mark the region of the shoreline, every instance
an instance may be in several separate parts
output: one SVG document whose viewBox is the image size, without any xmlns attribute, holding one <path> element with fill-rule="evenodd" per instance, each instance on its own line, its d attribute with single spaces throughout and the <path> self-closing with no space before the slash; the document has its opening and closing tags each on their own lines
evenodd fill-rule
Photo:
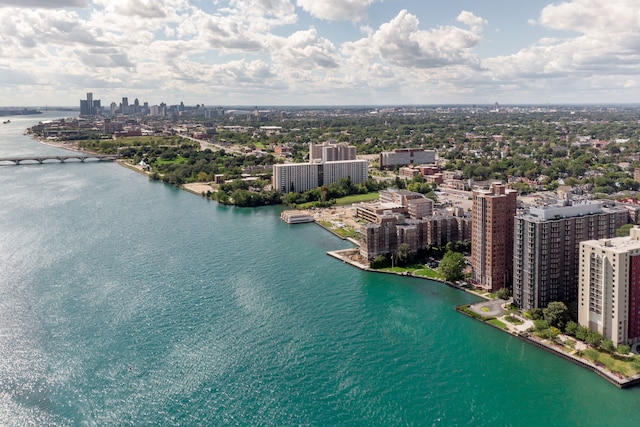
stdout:
<svg viewBox="0 0 640 427">
<path fill-rule="evenodd" d="M 489 322 L 490 319 L 485 319 L 471 315 L 460 308 L 465 306 L 456 306 L 455 310 L 459 313 L 474 319 L 517 338 L 527 343 L 560 357 L 581 367 L 591 371 L 615 386 L 621 389 L 631 388 L 640 384 L 640 373 L 630 377 L 620 377 L 614 373 L 605 369 L 582 357 L 571 354 L 564 351 L 556 344 L 545 339 L 539 338 L 523 332 L 514 332 L 504 328 L 495 325 Z"/>
<path fill-rule="evenodd" d="M 396 272 L 373 269 L 362 263 L 355 261 L 347 256 L 359 250 L 356 248 L 348 248 L 350 249 L 345 249 L 333 251 L 328 251 L 327 254 L 328 255 L 361 270 L 374 273 L 387 274 L 413 278 L 432 281 L 440 283 L 461 291 L 468 293 L 482 299 L 491 301 L 491 298 L 477 293 L 470 289 L 458 285 L 452 282 L 436 278 L 432 278 L 424 276 L 414 275 L 408 272 Z M 351 240 L 343 238 L 343 240 L 348 240 L 352 243 L 356 243 Z M 326 230 L 328 228 L 320 226 Z"/>
<path fill-rule="evenodd" d="M 551 344 L 547 344 L 544 340 L 535 338 L 525 333 L 515 332 L 493 325 L 485 320 L 470 315 L 459 309 L 457 305 L 454 310 L 491 326 L 519 339 L 593 372 L 615 386 L 621 389 L 630 388 L 640 384 L 640 374 L 627 378 L 620 378 L 615 374 L 585 359 L 565 352 Z M 396 272 L 373 269 L 362 263 L 353 260 L 348 256 L 358 251 L 357 247 L 327 252 L 328 255 L 363 271 L 377 273 L 389 274 L 428 280 L 444 284 L 448 286 L 487 300 L 491 300 L 491 298 L 445 280 L 414 275 L 408 272 Z M 96 155 L 98 153 L 81 149 L 76 146 L 61 141 L 47 140 L 31 134 L 32 138 L 41 144 L 70 151 L 92 155 Z M 138 166 L 119 159 L 115 162 L 124 167 L 149 178 L 150 173 Z M 357 246 L 359 244 L 355 239 L 344 237 L 318 222 L 314 221 L 320 227 L 343 240 L 347 240 Z M 203 196 L 202 192 L 182 184 L 179 188 L 195 195 Z M 191 183 L 200 186 L 209 186 L 205 183 Z"/>
<path fill-rule="evenodd" d="M 547 344 L 544 340 L 533 337 L 526 333 L 513 331 L 499 327 L 488 322 L 483 316 L 477 317 L 471 315 L 461 310 L 459 305 L 453 308 L 458 312 L 517 338 L 524 342 L 528 343 L 593 372 L 613 385 L 621 389 L 631 388 L 640 384 L 640 374 L 630 377 L 622 378 L 611 372 L 583 358 L 565 352 L 551 344 Z M 451 287 L 468 293 L 486 300 L 493 301 L 488 297 L 459 286 L 454 283 L 434 278 L 418 276 L 408 273 L 401 273 L 389 271 L 384 271 L 373 269 L 362 263 L 353 260 L 348 256 L 358 251 L 357 247 L 339 250 L 327 251 L 328 255 L 363 271 L 375 273 L 389 274 L 407 277 L 429 280 L 447 285 Z M 343 238 L 322 225 L 318 224 L 324 229 L 331 232 L 344 240 L 348 240 Z"/>
<path fill-rule="evenodd" d="M 89 150 L 80 149 L 72 143 L 70 144 L 63 141 L 50 140 L 44 139 L 33 134 L 29 134 L 34 140 L 44 145 L 80 153 L 91 155 L 97 155 L 99 154 Z M 216 191 L 209 183 L 201 182 L 197 182 L 180 185 L 179 188 L 195 195 L 203 197 L 207 191 L 215 192 Z M 121 166 L 150 178 L 151 172 L 145 170 L 141 167 L 135 164 L 129 163 L 127 159 L 118 159 L 114 162 Z"/>
</svg>

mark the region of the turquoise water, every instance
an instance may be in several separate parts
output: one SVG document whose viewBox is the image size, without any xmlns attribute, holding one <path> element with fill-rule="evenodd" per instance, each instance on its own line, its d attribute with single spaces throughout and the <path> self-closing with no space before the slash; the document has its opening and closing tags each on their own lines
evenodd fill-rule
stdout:
<svg viewBox="0 0 640 427">
<path fill-rule="evenodd" d="M 290 226 L 279 220 L 279 208 L 244 210 L 222 206 L 146 178 L 112 163 L 0 166 L 0 424 L 10 426 L 136 426 L 140 425 L 193 426 L 473 425 L 623 425 L 640 421 L 640 389 L 619 390 L 593 374 L 453 311 L 454 305 L 473 301 L 473 297 L 435 282 L 361 272 L 326 255 L 326 251 L 349 246 L 313 224 Z M 40 145 L 21 134 L 35 119 L 15 117 L 10 125 L 0 125 L 0 156 L 56 153 L 57 149 Z"/>
</svg>

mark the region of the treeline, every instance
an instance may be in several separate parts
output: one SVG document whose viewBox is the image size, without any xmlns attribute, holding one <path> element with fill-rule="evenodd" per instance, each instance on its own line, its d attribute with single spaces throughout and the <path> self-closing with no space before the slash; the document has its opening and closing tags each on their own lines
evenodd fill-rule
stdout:
<svg viewBox="0 0 640 427">
<path fill-rule="evenodd" d="M 221 184 L 217 192 L 207 193 L 208 197 L 223 204 L 232 204 L 241 207 L 253 207 L 282 204 L 282 196 L 279 192 L 265 189 L 271 182 L 261 179 L 251 182 L 238 179 L 231 181 L 233 182 Z"/>
<path fill-rule="evenodd" d="M 335 204 L 335 199 L 355 194 L 364 194 L 384 188 L 374 180 L 368 180 L 363 183 L 354 185 L 347 177 L 335 183 L 301 193 L 290 192 L 284 195 L 272 189 L 267 190 L 270 184 L 267 180 L 261 179 L 250 181 L 236 179 L 228 183 L 221 184 L 217 192 L 207 193 L 206 196 L 223 204 L 231 204 L 242 207 L 253 207 L 269 205 L 283 204 L 294 207 L 300 204 L 311 202 L 313 207 L 325 207 Z"/>
</svg>

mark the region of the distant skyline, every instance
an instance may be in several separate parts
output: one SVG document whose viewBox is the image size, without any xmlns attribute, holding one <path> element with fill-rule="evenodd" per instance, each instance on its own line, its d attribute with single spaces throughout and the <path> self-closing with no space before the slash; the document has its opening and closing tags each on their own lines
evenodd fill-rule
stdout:
<svg viewBox="0 0 640 427">
<path fill-rule="evenodd" d="M 105 105 L 125 97 L 155 104 L 183 102 L 188 105 L 392 105 L 459 104 L 533 104 L 640 103 L 640 0 L 571 0 L 566 2 L 495 0 L 416 1 L 412 0 L 0 0 L 0 106 L 23 106 L 44 105 L 77 106 L 89 91 Z"/>
</svg>

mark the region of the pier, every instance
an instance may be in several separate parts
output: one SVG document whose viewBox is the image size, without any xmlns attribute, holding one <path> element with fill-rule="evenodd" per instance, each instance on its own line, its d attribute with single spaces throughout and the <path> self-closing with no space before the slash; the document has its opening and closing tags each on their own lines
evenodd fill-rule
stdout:
<svg viewBox="0 0 640 427">
<path fill-rule="evenodd" d="M 0 166 L 13 165 L 41 164 L 50 163 L 63 163 L 71 161 L 75 162 L 96 161 L 114 161 L 118 159 L 117 155 L 80 154 L 66 154 L 64 155 L 38 156 L 12 157 L 8 157 L 0 158 Z"/>
</svg>

